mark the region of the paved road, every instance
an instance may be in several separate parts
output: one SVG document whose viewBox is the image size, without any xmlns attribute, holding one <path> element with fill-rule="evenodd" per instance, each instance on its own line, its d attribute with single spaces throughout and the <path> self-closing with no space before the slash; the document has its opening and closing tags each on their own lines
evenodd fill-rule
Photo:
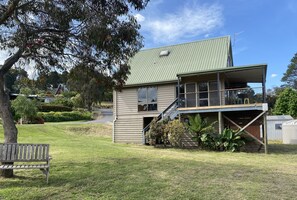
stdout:
<svg viewBox="0 0 297 200">
<path fill-rule="evenodd" d="M 112 123 L 113 119 L 113 114 L 112 109 L 100 109 L 101 114 L 102 116 L 98 119 L 86 122 L 83 123 Z"/>
</svg>

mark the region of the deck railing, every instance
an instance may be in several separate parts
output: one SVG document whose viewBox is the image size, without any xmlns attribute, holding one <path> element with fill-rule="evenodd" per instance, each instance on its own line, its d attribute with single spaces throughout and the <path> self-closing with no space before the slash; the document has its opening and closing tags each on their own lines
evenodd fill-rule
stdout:
<svg viewBox="0 0 297 200">
<path fill-rule="evenodd" d="M 262 87 L 255 87 L 251 88 L 250 87 L 246 88 L 227 89 L 219 91 L 217 90 L 199 92 L 195 92 L 183 94 L 180 94 L 179 103 L 179 107 L 197 107 L 214 106 L 225 105 L 246 104 L 263 103 Z"/>
</svg>

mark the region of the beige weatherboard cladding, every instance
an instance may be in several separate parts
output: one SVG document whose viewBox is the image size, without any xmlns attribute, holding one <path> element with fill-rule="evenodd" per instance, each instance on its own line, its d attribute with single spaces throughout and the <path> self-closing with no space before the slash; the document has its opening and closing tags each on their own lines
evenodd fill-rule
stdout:
<svg viewBox="0 0 297 200">
<path fill-rule="evenodd" d="M 229 67 L 228 62 L 228 57 L 232 51 L 231 50 L 230 36 L 217 38 L 163 47 L 143 50 L 139 52 L 130 60 L 131 72 L 126 83 L 126 85 L 121 92 L 114 92 L 114 114 L 113 137 L 113 142 L 132 143 L 142 143 L 143 139 L 142 133 L 144 122 L 144 117 L 156 117 L 170 104 L 175 100 L 176 96 L 177 74 L 201 71 L 214 70 L 220 68 L 224 68 Z M 138 112 L 138 100 L 137 91 L 139 87 L 145 87 L 148 86 L 152 86 L 157 87 L 157 101 L 158 111 L 152 111 Z"/>
<path fill-rule="evenodd" d="M 114 110 L 114 115 L 116 119 L 114 123 L 114 142 L 129 143 L 142 143 L 142 139 L 143 119 L 145 117 L 155 117 L 161 112 L 168 106 L 168 102 L 173 102 L 175 98 L 175 88 L 176 84 L 166 84 L 164 85 L 157 85 L 157 95 L 158 110 L 154 111 L 138 112 L 137 105 L 137 91 L 138 87 L 129 88 L 125 88 L 120 92 L 115 92 L 116 94 L 114 100 L 114 108 L 116 107 L 117 109 L 116 114 Z"/>
</svg>

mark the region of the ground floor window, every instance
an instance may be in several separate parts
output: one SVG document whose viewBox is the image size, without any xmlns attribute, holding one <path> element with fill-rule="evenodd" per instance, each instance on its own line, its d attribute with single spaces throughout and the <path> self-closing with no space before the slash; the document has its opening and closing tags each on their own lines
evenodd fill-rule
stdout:
<svg viewBox="0 0 297 200">
<path fill-rule="evenodd" d="M 157 110 L 157 87 L 143 87 L 138 89 L 138 111 L 152 111 Z"/>
</svg>

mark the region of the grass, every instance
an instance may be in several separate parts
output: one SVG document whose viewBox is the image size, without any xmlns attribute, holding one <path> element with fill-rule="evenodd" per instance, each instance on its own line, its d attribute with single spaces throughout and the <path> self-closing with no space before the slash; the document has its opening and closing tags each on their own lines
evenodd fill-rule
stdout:
<svg viewBox="0 0 297 200">
<path fill-rule="evenodd" d="M 284 145 L 275 143 L 270 146 L 270 154 L 214 152 L 176 149 L 158 149 L 147 146 L 127 144 L 112 144 L 110 135 L 111 131 L 110 125 L 47 124 L 43 125 L 25 125 L 19 126 L 19 143 L 51 143 L 50 151 L 53 158 L 51 166 L 50 184 L 46 184 L 44 175 L 37 170 L 21 170 L 15 171 L 16 178 L 6 179 L 0 178 L 0 199 L 295 199 L 297 187 L 297 145 Z M 3 133 L 0 134 L 0 142 L 3 137 Z"/>
</svg>

